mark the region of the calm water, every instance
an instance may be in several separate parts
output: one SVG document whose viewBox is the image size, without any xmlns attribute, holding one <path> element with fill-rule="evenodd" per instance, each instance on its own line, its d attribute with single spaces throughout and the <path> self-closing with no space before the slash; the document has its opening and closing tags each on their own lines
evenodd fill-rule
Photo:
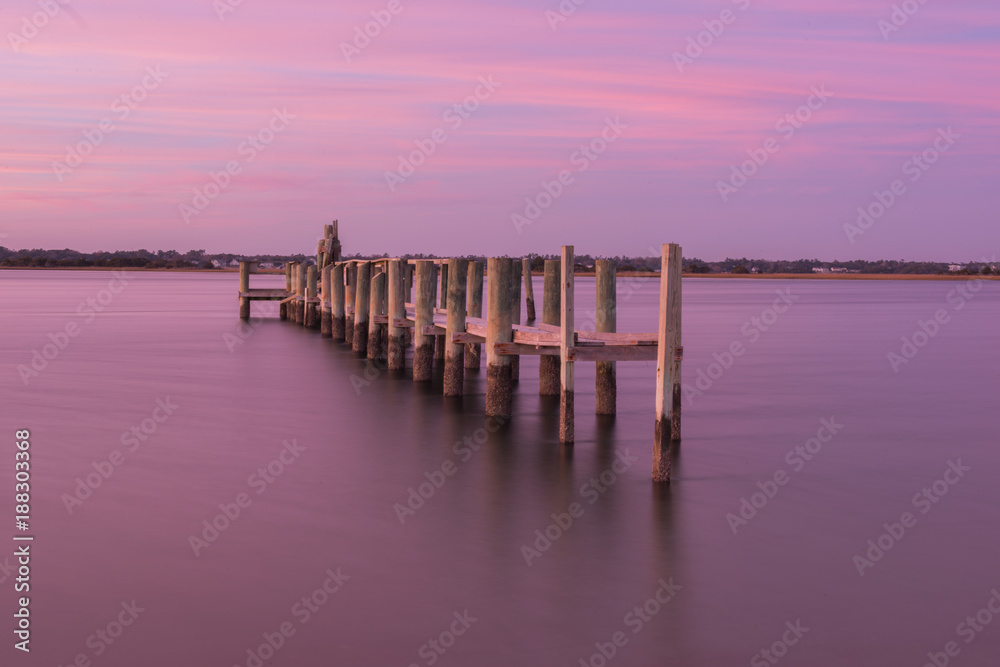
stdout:
<svg viewBox="0 0 1000 667">
<path fill-rule="evenodd" d="M 809 666 L 922 665 L 953 641 L 953 665 L 995 665 L 1000 654 L 1000 619 L 984 609 L 1000 583 L 997 495 L 1000 282 L 962 296 L 953 282 L 686 280 L 684 287 L 685 382 L 700 390 L 684 401 L 684 436 L 669 489 L 650 483 L 655 363 L 619 363 L 619 415 L 608 421 L 593 416 L 593 365 L 577 364 L 577 440 L 570 450 L 558 445 L 557 403 L 537 396 L 537 359 L 523 359 L 513 421 L 495 434 L 483 431 L 485 374 L 469 376 L 464 400 L 444 400 L 435 386 L 415 386 L 407 377 L 371 372 L 347 348 L 272 317 L 238 339 L 236 275 L 136 273 L 112 296 L 107 272 L 2 272 L 0 276 L 0 337 L 4 431 L 32 430 L 32 652 L 27 658 L 12 648 L 13 576 L 2 570 L 3 664 L 68 665 L 81 653 L 96 666 L 256 665 L 259 652 L 267 665 L 604 665 L 639 665 L 761 665 L 773 662 Z M 655 331 L 658 280 L 621 281 L 619 331 Z M 886 358 L 941 308 L 948 319 L 897 373 Z M 70 322 L 80 330 L 26 386 L 17 370 Z M 398 515 L 410 492 L 432 477 L 441 484 L 416 512 Z M 575 502 L 577 518 L 548 545 L 537 537 Z M 205 529 L 221 506 L 241 513 L 217 534 Z M 579 319 L 593 301 L 593 280 L 577 281 Z M 82 503 L 74 495 L 80 481 L 111 471 Z M 746 350 L 725 369 L 711 363 L 737 342 Z M 808 461 L 794 452 L 816 436 L 824 418 L 840 426 L 821 431 Z M 14 449 L 6 446 L 2 489 L 9 500 Z M 769 311 L 778 289 L 794 303 L 775 319 Z M 738 520 L 742 497 L 764 505 L 744 523 Z M 890 550 L 865 565 L 866 552 L 880 539 Z M 11 502 L 2 504 L 14 534 Z M 257 277 L 258 287 L 284 279 Z"/>
</svg>

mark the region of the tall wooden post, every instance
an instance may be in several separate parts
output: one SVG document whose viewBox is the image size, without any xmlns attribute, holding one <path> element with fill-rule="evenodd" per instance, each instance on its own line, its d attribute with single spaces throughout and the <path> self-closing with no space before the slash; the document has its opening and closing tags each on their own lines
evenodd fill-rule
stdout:
<svg viewBox="0 0 1000 667">
<path fill-rule="evenodd" d="M 433 262 L 426 260 L 416 261 L 415 300 L 415 321 L 414 342 L 413 381 L 430 381 L 432 377 L 434 347 L 435 337 L 424 332 L 425 327 L 433 325 L 433 312 L 434 302 L 433 297 L 435 270 Z"/>
<path fill-rule="evenodd" d="M 319 328 L 319 315 L 317 299 L 317 266 L 309 266 L 307 272 L 305 310 L 305 321 L 304 323 L 307 328 Z"/>
<path fill-rule="evenodd" d="M 596 331 L 616 333 L 616 264 L 614 260 L 597 260 L 595 268 L 596 272 Z M 616 361 L 596 361 L 596 414 L 611 415 L 616 414 L 616 398 L 617 394 L 616 373 Z"/>
<path fill-rule="evenodd" d="M 371 281 L 371 262 L 365 261 L 359 263 L 357 271 L 357 281 L 355 293 L 354 330 L 353 339 L 353 351 L 363 355 L 367 353 L 369 308 Z"/>
<path fill-rule="evenodd" d="M 368 360 L 378 361 L 384 359 L 386 355 L 386 325 L 376 322 L 376 315 L 386 315 L 386 273 L 381 271 L 371 278 L 371 286 L 369 310 L 369 321 L 367 355 Z"/>
<path fill-rule="evenodd" d="M 336 264 L 331 267 L 331 335 L 334 341 L 344 341 L 346 337 L 345 330 L 345 296 L 344 273 L 344 264 Z"/>
<path fill-rule="evenodd" d="M 388 272 L 387 276 L 388 284 L 388 341 L 387 366 L 389 370 L 401 370 L 405 369 L 406 328 L 395 325 L 396 320 L 404 318 L 406 314 L 404 289 L 405 289 L 404 263 L 401 259 L 388 262 Z"/>
<path fill-rule="evenodd" d="M 357 272 L 357 261 L 351 261 L 346 264 L 345 273 L 345 302 L 348 307 L 350 312 L 345 310 L 345 323 L 346 341 L 353 346 L 354 330 L 354 317 L 353 312 L 356 300 Z"/>
<path fill-rule="evenodd" d="M 442 309 L 447 309 L 447 299 L 449 278 L 448 273 L 449 265 L 443 262 L 439 265 L 440 283 L 439 302 L 438 307 Z M 440 363 L 444 362 L 446 341 L 444 335 L 440 335 L 436 337 L 435 360 Z"/>
<path fill-rule="evenodd" d="M 292 280 L 293 262 L 287 262 L 285 266 L 286 286 L 285 290 L 288 296 L 292 296 Z M 288 304 L 282 300 L 279 305 L 279 318 L 282 320 L 288 320 Z"/>
<path fill-rule="evenodd" d="M 681 344 L 681 266 L 682 260 L 681 247 L 676 244 L 664 244 L 662 248 L 657 361 L 657 374 L 652 479 L 658 482 L 669 482 L 670 474 L 672 442 L 680 440 L 681 362 L 683 351 Z"/>
<path fill-rule="evenodd" d="M 464 391 L 464 360 L 465 344 L 452 342 L 453 334 L 465 332 L 467 300 L 466 296 L 468 261 L 464 259 L 449 259 L 449 278 L 447 298 L 447 332 L 445 337 L 444 396 L 461 396 Z"/>
<path fill-rule="evenodd" d="M 529 257 L 522 258 L 522 271 L 524 278 L 524 287 L 526 302 L 526 323 L 531 323 L 535 321 L 536 317 L 535 301 L 534 300 L 532 279 L 531 264 Z"/>
<path fill-rule="evenodd" d="M 568 356 L 575 343 L 574 314 L 574 246 L 562 246 L 561 261 L 561 298 L 560 367 L 560 443 L 572 444 L 575 438 L 574 429 L 574 363 Z"/>
<path fill-rule="evenodd" d="M 511 301 L 511 284 L 512 260 L 508 258 L 488 258 L 487 277 L 488 284 L 486 353 L 487 361 L 486 416 L 509 418 L 511 416 L 513 384 L 511 376 L 511 356 L 496 354 L 495 345 L 502 342 L 512 342 Z"/>
<path fill-rule="evenodd" d="M 559 326 L 561 317 L 560 294 L 560 260 L 544 260 L 544 277 L 542 315 L 542 323 Z M 539 357 L 539 395 L 558 396 L 560 392 L 560 357 L 551 355 L 544 355 Z"/>
<path fill-rule="evenodd" d="M 241 261 L 239 265 L 239 292 L 240 318 L 247 321 L 250 317 L 250 301 L 249 297 L 243 295 L 248 294 L 249 290 L 250 263 L 246 261 Z"/>
<path fill-rule="evenodd" d="M 321 335 L 328 338 L 332 336 L 331 285 L 331 279 L 332 265 L 326 265 L 321 272 L 321 284 L 322 288 L 321 301 Z"/>
<path fill-rule="evenodd" d="M 404 297 L 406 302 L 412 302 L 413 296 L 414 274 L 415 266 L 413 262 L 405 260 L 403 260 L 403 264 L 405 271 L 405 278 Z"/>
<path fill-rule="evenodd" d="M 467 316 L 481 318 L 483 314 L 483 263 L 476 261 L 469 263 L 467 281 Z M 466 347 L 464 368 L 479 370 L 481 366 L 481 343 L 469 343 Z"/>
<path fill-rule="evenodd" d="M 297 282 L 296 289 L 296 298 L 295 305 L 296 309 L 295 320 L 297 324 L 304 325 L 305 321 L 306 286 L 307 278 L 307 268 L 305 264 L 299 264 L 296 268 L 296 278 Z"/>
<path fill-rule="evenodd" d="M 512 260 L 511 273 L 511 320 L 512 324 L 521 324 L 521 285 L 522 261 Z M 511 360 L 511 373 L 512 381 L 516 384 L 519 380 L 520 360 L 520 356 L 513 356 Z"/>
</svg>

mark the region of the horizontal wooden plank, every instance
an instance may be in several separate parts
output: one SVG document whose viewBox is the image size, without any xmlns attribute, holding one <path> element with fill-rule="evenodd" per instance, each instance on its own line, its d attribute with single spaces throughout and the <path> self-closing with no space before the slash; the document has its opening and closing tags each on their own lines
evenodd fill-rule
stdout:
<svg viewBox="0 0 1000 667">
<path fill-rule="evenodd" d="M 239 292 L 239 297 L 252 298 L 256 297 L 267 298 L 285 298 L 290 295 L 286 290 L 280 289 L 251 289 L 245 292 Z"/>
<path fill-rule="evenodd" d="M 443 326 L 429 325 L 425 325 L 422 331 L 423 335 L 435 336 L 440 335 L 444 335 L 447 333 L 447 329 Z"/>
<path fill-rule="evenodd" d="M 376 314 L 371 317 L 371 321 L 377 324 L 388 324 L 389 320 L 388 315 L 380 315 Z"/>
<path fill-rule="evenodd" d="M 529 345 L 514 343 L 496 343 L 494 347 L 496 354 L 507 356 L 532 355 L 537 355 L 558 356 L 561 349 L 557 346 L 547 346 Z"/>
<path fill-rule="evenodd" d="M 486 337 L 466 332 L 457 332 L 452 335 L 452 343 L 469 343 L 473 344 L 486 342 Z"/>
<path fill-rule="evenodd" d="M 657 344 L 658 336 L 657 332 L 647 333 L 616 333 L 589 331 L 577 331 L 577 335 L 581 339 L 611 342 L 621 344 Z"/>
<path fill-rule="evenodd" d="M 568 350 L 567 359 L 571 361 L 656 361 L 657 346 L 636 346 L 604 345 L 600 346 L 585 347 L 575 346 Z"/>
<path fill-rule="evenodd" d="M 394 318 L 392 325 L 397 328 L 415 328 L 415 322 L 413 319 L 401 318 Z"/>
</svg>

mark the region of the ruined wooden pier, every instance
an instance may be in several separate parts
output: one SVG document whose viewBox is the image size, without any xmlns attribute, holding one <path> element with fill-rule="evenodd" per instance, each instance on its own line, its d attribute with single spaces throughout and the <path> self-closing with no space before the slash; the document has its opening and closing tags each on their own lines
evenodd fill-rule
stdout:
<svg viewBox="0 0 1000 667">
<path fill-rule="evenodd" d="M 337 222 L 327 226 L 318 246 L 315 265 L 291 262 L 286 265 L 286 289 L 250 289 L 249 276 L 257 271 L 255 262 L 240 262 L 240 318 L 249 319 L 251 300 L 280 300 L 280 318 L 314 329 L 393 371 L 406 371 L 406 351 L 412 345 L 412 376 L 415 381 L 431 381 L 435 364 L 443 368 L 443 393 L 447 396 L 463 395 L 465 370 L 481 368 L 481 347 L 486 347 L 486 416 L 510 419 L 520 355 L 540 355 L 540 394 L 560 396 L 559 438 L 564 445 L 574 443 L 574 363 L 596 362 L 596 413 L 616 413 L 616 362 L 657 360 L 652 479 L 659 482 L 669 482 L 671 444 L 680 441 L 682 339 L 681 335 L 681 246 L 663 244 L 657 333 L 620 333 L 616 331 L 616 274 L 614 262 L 600 259 L 596 264 L 597 300 L 595 332 L 574 328 L 574 246 L 562 246 L 560 260 L 545 260 L 541 323 L 536 321 L 529 259 L 489 258 L 486 263 L 487 311 L 483 318 L 483 263 L 458 258 L 426 260 L 387 258 L 343 260 Z M 520 323 L 522 280 L 527 301 L 527 324 Z"/>
</svg>

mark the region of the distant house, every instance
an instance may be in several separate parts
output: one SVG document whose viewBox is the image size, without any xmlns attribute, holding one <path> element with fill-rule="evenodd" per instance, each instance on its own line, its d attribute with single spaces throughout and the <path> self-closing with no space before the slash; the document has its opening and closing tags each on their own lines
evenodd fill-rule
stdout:
<svg viewBox="0 0 1000 667">
<path fill-rule="evenodd" d="M 215 268 L 221 268 L 223 267 L 223 263 L 216 259 L 211 261 L 212 266 Z"/>
<path fill-rule="evenodd" d="M 755 274 L 760 272 L 758 267 L 751 267 L 750 272 Z"/>
<path fill-rule="evenodd" d="M 963 270 L 965 267 L 964 265 L 956 264 L 950 264 L 948 267 L 949 272 L 954 272 Z"/>
<path fill-rule="evenodd" d="M 831 273 L 847 273 L 848 269 L 845 267 L 832 267 L 830 270 Z"/>
<path fill-rule="evenodd" d="M 258 268 L 263 269 L 273 269 L 276 267 L 275 266 L 273 262 L 259 262 L 258 264 Z"/>
<path fill-rule="evenodd" d="M 815 273 L 831 273 L 831 269 L 823 267 L 813 267 L 812 270 Z"/>
<path fill-rule="evenodd" d="M 228 264 L 227 266 L 235 268 L 239 267 L 240 263 L 237 259 L 232 259 Z"/>
</svg>

